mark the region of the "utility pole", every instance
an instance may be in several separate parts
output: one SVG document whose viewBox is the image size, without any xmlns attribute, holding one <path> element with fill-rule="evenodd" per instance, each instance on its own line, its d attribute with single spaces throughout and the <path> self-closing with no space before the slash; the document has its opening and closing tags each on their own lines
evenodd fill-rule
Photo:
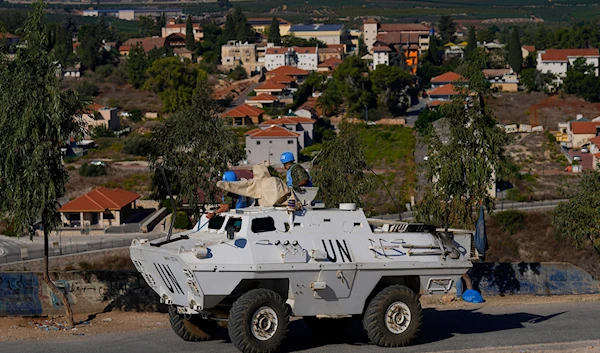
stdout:
<svg viewBox="0 0 600 353">
<path fill-rule="evenodd" d="M 369 106 L 365 105 L 365 114 L 366 122 L 368 125 L 368 107 Z"/>
</svg>

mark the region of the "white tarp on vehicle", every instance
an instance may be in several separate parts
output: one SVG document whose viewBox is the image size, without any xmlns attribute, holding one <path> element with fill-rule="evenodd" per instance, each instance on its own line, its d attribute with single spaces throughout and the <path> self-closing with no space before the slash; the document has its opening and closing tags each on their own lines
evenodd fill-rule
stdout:
<svg viewBox="0 0 600 353">
<path fill-rule="evenodd" d="M 260 206 L 272 206 L 284 202 L 289 194 L 291 190 L 280 178 L 271 176 L 266 165 L 262 164 L 253 165 L 253 179 L 234 182 L 218 181 L 217 186 L 224 190 L 238 195 L 245 196 L 250 198 L 257 199 Z"/>
</svg>

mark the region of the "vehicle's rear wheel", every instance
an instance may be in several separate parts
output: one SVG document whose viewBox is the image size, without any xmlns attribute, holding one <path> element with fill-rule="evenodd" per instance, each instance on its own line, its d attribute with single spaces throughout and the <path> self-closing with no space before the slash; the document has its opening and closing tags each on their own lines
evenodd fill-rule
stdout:
<svg viewBox="0 0 600 353">
<path fill-rule="evenodd" d="M 417 295 L 410 289 L 405 286 L 399 285 L 392 285 L 379 292 L 371 301 L 368 305 L 363 318 L 363 325 L 370 340 L 378 346 L 389 347 L 401 347 L 409 344 L 416 336 L 419 330 L 422 320 L 422 309 Z"/>
<path fill-rule="evenodd" d="M 271 353 L 276 351 L 284 340 L 288 331 L 290 312 L 289 308 L 278 294 L 273 291 L 265 289 L 255 289 L 246 293 L 236 300 L 229 313 L 228 323 L 229 335 L 232 342 L 237 349 L 244 353 Z"/>
<path fill-rule="evenodd" d="M 220 334 L 221 328 L 217 322 L 204 319 L 198 315 L 192 315 L 191 317 L 187 318 L 182 315 L 178 314 L 176 306 L 169 306 L 168 315 L 169 313 L 169 320 L 172 328 L 178 336 L 187 341 L 205 341 L 216 338 Z"/>
<path fill-rule="evenodd" d="M 352 324 L 354 318 L 346 317 L 337 319 L 333 318 L 318 318 L 314 316 L 304 316 L 303 319 L 306 325 L 317 335 L 340 335 L 344 333 Z"/>
</svg>

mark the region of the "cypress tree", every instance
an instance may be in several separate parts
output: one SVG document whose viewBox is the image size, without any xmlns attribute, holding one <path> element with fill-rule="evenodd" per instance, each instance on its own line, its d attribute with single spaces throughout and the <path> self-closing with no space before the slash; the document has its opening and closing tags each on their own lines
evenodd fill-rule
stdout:
<svg viewBox="0 0 600 353">
<path fill-rule="evenodd" d="M 513 27 L 513 29 L 509 43 L 509 49 L 507 61 L 510 66 L 515 72 L 520 73 L 522 66 L 523 60 L 522 56 L 521 45 L 518 31 L 518 27 Z"/>
<path fill-rule="evenodd" d="M 469 27 L 468 39 L 468 43 L 466 48 L 465 49 L 465 57 L 469 57 L 474 51 L 477 47 L 477 43 L 476 32 L 474 26 Z"/>
<path fill-rule="evenodd" d="M 186 48 L 189 50 L 194 50 L 195 44 L 194 34 L 193 29 L 192 17 L 188 16 L 186 24 L 186 32 L 185 36 Z"/>
<path fill-rule="evenodd" d="M 275 17 L 273 17 L 271 25 L 269 29 L 268 38 L 268 42 L 274 43 L 274 44 L 278 46 L 281 45 L 281 37 L 279 25 L 279 20 Z"/>
</svg>

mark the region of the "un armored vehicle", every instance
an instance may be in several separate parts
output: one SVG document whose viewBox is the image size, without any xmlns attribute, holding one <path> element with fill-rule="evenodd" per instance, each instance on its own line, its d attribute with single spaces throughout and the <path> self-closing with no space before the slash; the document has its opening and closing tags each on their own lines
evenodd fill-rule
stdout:
<svg viewBox="0 0 600 353">
<path fill-rule="evenodd" d="M 329 209 L 305 199 L 301 208 L 256 206 L 225 212 L 209 220 L 204 215 L 193 229 L 151 242 L 143 239 L 133 240 L 130 251 L 133 262 L 146 281 L 169 307 L 170 322 L 175 332 L 184 340 L 199 341 L 216 337 L 222 327 L 227 327 L 232 343 L 243 353 L 268 353 L 276 351 L 285 338 L 291 316 L 302 316 L 309 327 L 318 333 L 330 334 L 344 330 L 355 319 L 361 320 L 370 340 L 379 346 L 394 347 L 408 345 L 415 337 L 423 320 L 419 297 L 420 293 L 446 293 L 471 266 L 471 260 L 476 256 L 470 232 L 445 233 L 427 225 L 367 219 L 363 211 L 352 204 L 341 204 L 339 208 Z"/>
</svg>

